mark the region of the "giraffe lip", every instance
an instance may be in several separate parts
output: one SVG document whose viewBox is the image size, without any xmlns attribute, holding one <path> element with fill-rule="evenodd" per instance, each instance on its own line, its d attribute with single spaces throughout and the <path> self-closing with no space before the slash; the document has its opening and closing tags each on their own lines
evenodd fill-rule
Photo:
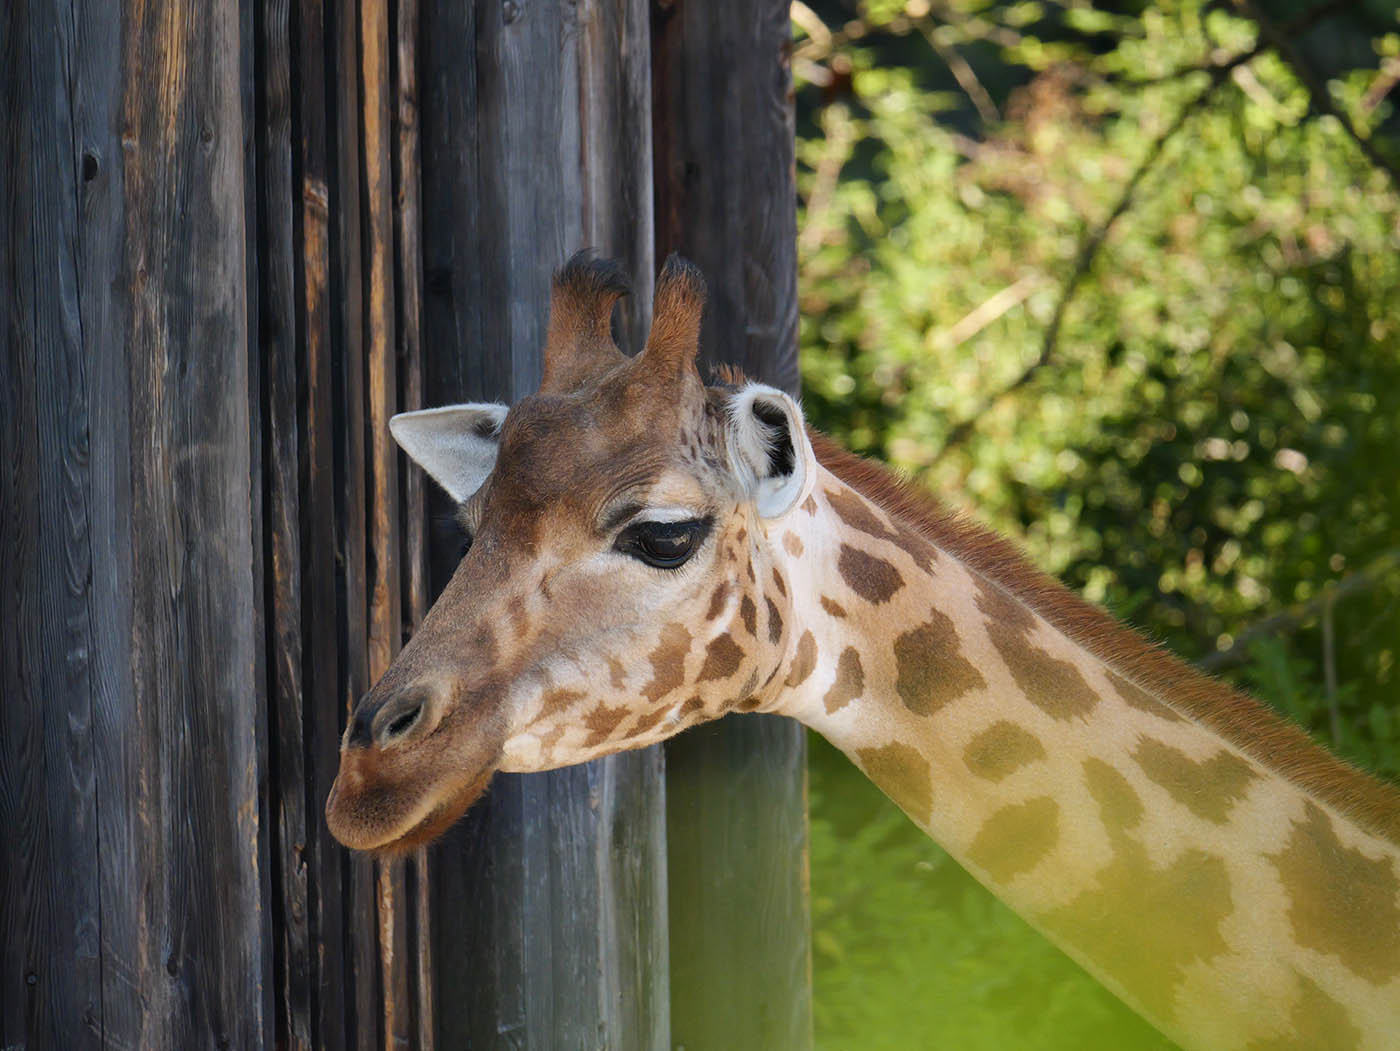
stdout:
<svg viewBox="0 0 1400 1051">
<path fill-rule="evenodd" d="M 378 857 L 393 857 L 428 845 L 440 838 L 450 827 L 458 821 L 485 792 L 494 774 L 494 769 L 488 769 L 476 779 L 468 783 L 445 799 L 436 803 L 428 813 L 401 835 L 362 849 L 366 849 Z"/>
<path fill-rule="evenodd" d="M 484 764 L 477 775 L 438 792 L 423 792 L 384 776 L 373 758 L 342 755 L 341 767 L 326 801 L 325 818 L 332 837 L 350 849 L 382 855 L 401 853 L 429 843 L 446 831 L 484 792 L 496 770 L 496 762 Z"/>
</svg>

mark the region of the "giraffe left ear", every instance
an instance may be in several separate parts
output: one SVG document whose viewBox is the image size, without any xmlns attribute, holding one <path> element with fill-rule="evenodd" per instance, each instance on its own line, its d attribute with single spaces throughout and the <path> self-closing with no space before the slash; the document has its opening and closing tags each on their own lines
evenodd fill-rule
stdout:
<svg viewBox="0 0 1400 1051">
<path fill-rule="evenodd" d="M 785 514 L 806 496 L 815 477 L 815 458 L 798 405 L 782 391 L 762 384 L 749 383 L 733 394 L 727 403 L 728 415 L 726 438 L 731 468 L 763 518 L 776 518 Z"/>
<path fill-rule="evenodd" d="M 506 405 L 492 403 L 469 403 L 400 413 L 390 419 L 389 428 L 394 439 L 409 457 L 422 468 L 459 504 L 471 497 L 483 483 L 494 467 L 501 428 L 508 410 Z"/>
</svg>

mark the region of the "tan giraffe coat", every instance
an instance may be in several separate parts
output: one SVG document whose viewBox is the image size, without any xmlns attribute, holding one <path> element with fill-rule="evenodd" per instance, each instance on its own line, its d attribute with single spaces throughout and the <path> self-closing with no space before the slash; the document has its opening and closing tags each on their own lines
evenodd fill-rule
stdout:
<svg viewBox="0 0 1400 1051">
<path fill-rule="evenodd" d="M 539 771 L 647 744 L 733 709 L 787 713 L 826 735 L 977 877 L 1164 1031 L 1191 1048 L 1382 1048 L 1400 1042 L 1400 805 L 1394 792 L 1342 765 L 1256 704 L 1180 665 L 1034 571 L 1004 542 L 952 518 L 804 428 L 790 399 L 760 384 L 703 388 L 692 367 L 702 290 L 694 271 L 670 263 L 658 283 L 655 329 L 642 356 L 627 360 L 610 345 L 605 320 L 620 287 L 614 269 L 575 260 L 557 280 L 543 391 L 509 410 L 477 405 L 414 416 L 395 435 L 463 504 L 462 523 L 475 540 L 452 582 L 394 666 L 356 709 L 326 814 L 338 839 L 361 849 L 396 849 L 434 838 L 481 793 L 494 770 Z M 639 558 L 637 537 L 689 535 L 694 548 L 672 569 Z"/>
</svg>

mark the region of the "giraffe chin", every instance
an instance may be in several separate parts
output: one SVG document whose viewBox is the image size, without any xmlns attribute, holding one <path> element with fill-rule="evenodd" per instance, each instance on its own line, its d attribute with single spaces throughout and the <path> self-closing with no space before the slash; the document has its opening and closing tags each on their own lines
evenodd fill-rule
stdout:
<svg viewBox="0 0 1400 1051">
<path fill-rule="evenodd" d="M 383 822 L 363 822 L 350 819 L 352 812 L 363 809 L 347 799 L 342 790 L 342 778 L 338 777 L 327 802 L 326 817 L 329 830 L 341 844 L 354 850 L 383 858 L 398 856 L 429 844 L 448 830 L 484 793 L 494 773 L 494 767 L 487 767 L 478 777 L 465 783 L 434 803 L 427 813 L 405 829 L 385 828 Z"/>
<path fill-rule="evenodd" d="M 471 807 L 485 792 L 495 772 L 489 769 L 479 777 L 437 804 L 419 821 L 399 837 L 368 848 L 368 852 L 379 858 L 394 858 L 430 844 L 439 838 L 468 811 Z"/>
</svg>

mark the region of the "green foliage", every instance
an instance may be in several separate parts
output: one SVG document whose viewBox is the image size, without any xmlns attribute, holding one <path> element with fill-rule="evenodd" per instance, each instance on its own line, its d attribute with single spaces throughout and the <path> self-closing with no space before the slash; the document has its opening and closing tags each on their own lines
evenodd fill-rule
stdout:
<svg viewBox="0 0 1400 1051">
<path fill-rule="evenodd" d="M 1266 616 L 1293 609 L 1285 630 L 1254 636 L 1227 668 L 1240 682 L 1356 762 L 1385 776 L 1400 777 L 1400 715 L 1395 700 L 1400 631 L 1400 128 L 1387 89 L 1400 77 L 1400 25 L 1390 4 L 1365 4 L 1310 24 L 1303 4 L 1261 4 L 1267 24 L 1203 0 L 993 3 L 989 0 L 869 0 L 853 15 L 833 0 L 795 9 L 804 403 L 811 419 L 853 449 L 897 465 L 946 499 L 1022 542 L 1036 562 L 1192 660 L 1225 650 Z M 889 806 L 867 796 L 838 756 L 813 748 L 813 878 L 819 1044 L 827 1048 L 1158 1046 L 1070 964 L 983 895 Z M 1323 599 L 1358 573 L 1331 606 L 1331 634 L 1322 631 Z"/>
</svg>

